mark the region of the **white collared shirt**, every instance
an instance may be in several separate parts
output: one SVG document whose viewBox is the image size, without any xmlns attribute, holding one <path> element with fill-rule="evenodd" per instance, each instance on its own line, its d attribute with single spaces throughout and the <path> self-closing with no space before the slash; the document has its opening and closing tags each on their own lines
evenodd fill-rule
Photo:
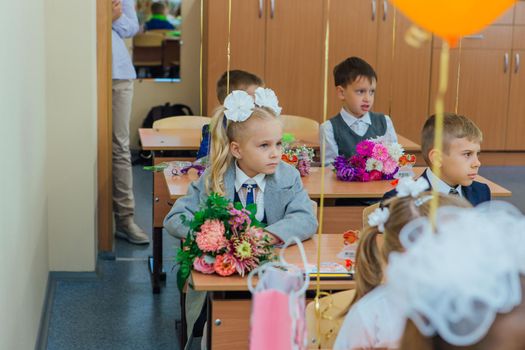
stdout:
<svg viewBox="0 0 525 350">
<path fill-rule="evenodd" d="M 332 125 L 329 120 L 320 125 L 320 143 L 325 142 L 325 164 L 331 164 L 338 155 L 338 147 L 335 139 Z M 372 123 L 371 121 L 370 114 L 367 112 L 360 118 L 355 117 L 343 108 L 342 107 L 340 113 L 344 121 L 349 127 L 353 131 L 358 135 L 361 136 L 365 135 Z M 387 127 L 384 137 L 391 142 L 397 142 L 397 135 L 394 128 L 392 120 L 389 116 L 385 115 Z"/>
<path fill-rule="evenodd" d="M 242 204 L 245 208 L 246 204 L 246 194 L 243 192 L 241 195 L 240 191 L 242 191 L 242 185 L 246 183 L 253 183 L 257 184 L 257 188 L 254 192 L 254 201 L 257 206 L 257 212 L 255 216 L 257 220 L 262 221 L 264 217 L 264 193 L 266 181 L 266 174 L 260 173 L 252 178 L 248 177 L 238 166 L 237 162 L 235 162 L 235 189 L 238 194 Z"/>
<path fill-rule="evenodd" d="M 437 186 L 437 188 L 438 192 L 444 194 L 448 195 L 453 187 L 450 186 L 441 179 L 436 176 L 431 170 L 432 169 L 428 168 L 426 170 L 426 175 L 430 182 L 430 186 Z M 458 186 L 454 188 L 459 194 L 460 197 L 463 197 L 462 189 L 462 185 L 458 185 Z"/>
</svg>

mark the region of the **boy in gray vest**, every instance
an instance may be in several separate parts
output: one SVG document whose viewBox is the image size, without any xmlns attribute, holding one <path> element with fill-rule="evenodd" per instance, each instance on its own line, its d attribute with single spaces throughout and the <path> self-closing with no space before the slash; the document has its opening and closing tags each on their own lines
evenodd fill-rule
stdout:
<svg viewBox="0 0 525 350">
<path fill-rule="evenodd" d="M 397 136 L 392 121 L 389 116 L 371 111 L 373 104 L 377 80 L 377 76 L 373 68 L 365 61 L 357 57 L 350 57 L 336 65 L 333 72 L 337 96 L 343 104 L 339 114 L 322 124 L 320 128 L 320 142 L 325 144 L 325 164 L 331 164 L 338 155 L 349 157 L 353 155 L 357 144 L 364 140 L 381 136 L 385 136 L 390 142 L 397 142 Z"/>
</svg>

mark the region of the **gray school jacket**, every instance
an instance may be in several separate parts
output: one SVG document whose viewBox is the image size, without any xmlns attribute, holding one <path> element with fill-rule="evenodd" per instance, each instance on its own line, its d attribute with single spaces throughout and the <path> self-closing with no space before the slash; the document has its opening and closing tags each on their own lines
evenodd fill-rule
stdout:
<svg viewBox="0 0 525 350">
<path fill-rule="evenodd" d="M 298 170 L 286 163 L 281 161 L 273 175 L 267 175 L 264 195 L 265 211 L 267 223 L 265 230 L 285 241 L 294 236 L 302 241 L 308 239 L 317 231 L 318 223 L 313 211 L 312 205 L 307 193 L 303 188 L 301 178 Z M 200 209 L 200 205 L 206 201 L 207 195 L 205 188 L 205 180 L 209 174 L 208 168 L 201 177 L 190 185 L 187 195 L 178 199 L 164 220 L 164 228 L 172 235 L 180 239 L 185 239 L 189 228 L 183 224 L 180 215 L 184 214 L 189 219 L 193 218 L 194 213 Z M 233 162 L 225 173 L 224 180 L 227 198 L 233 201 L 235 192 L 235 166 Z"/>
</svg>

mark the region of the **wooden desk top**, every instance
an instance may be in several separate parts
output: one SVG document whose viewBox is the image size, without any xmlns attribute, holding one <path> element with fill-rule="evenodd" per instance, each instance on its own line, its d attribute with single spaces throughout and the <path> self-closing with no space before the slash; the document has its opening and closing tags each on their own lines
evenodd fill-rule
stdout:
<svg viewBox="0 0 525 350">
<path fill-rule="evenodd" d="M 164 129 L 160 130 L 156 129 L 139 128 L 139 135 L 143 150 L 150 150 L 154 151 L 161 150 L 199 150 L 201 135 L 201 130 L 191 129 Z M 315 149 L 319 149 L 318 135 L 313 135 L 309 134 L 301 135 L 295 134 L 296 140 L 295 144 L 300 145 L 305 145 Z M 398 134 L 398 140 L 407 152 L 413 152 L 420 151 L 420 145 Z"/>
<path fill-rule="evenodd" d="M 337 180 L 330 167 L 325 167 L 325 198 L 382 198 L 383 194 L 394 188 L 390 181 L 377 181 L 364 183 L 360 182 L 345 182 Z M 169 167 L 164 173 L 171 199 L 176 199 L 185 195 L 191 182 L 197 180 L 198 177 L 195 171 L 191 170 L 187 175 L 179 176 L 173 176 Z M 314 199 L 320 198 L 321 168 L 311 168 L 311 175 L 302 178 L 303 184 L 310 197 Z M 479 175 L 475 180 L 480 182 L 485 183 L 489 186 L 493 197 L 509 197 L 513 194 L 503 187 Z M 421 175 L 425 168 L 423 167 L 415 167 L 414 171 L 417 176 Z"/>
<path fill-rule="evenodd" d="M 221 277 L 217 275 L 206 275 L 192 270 L 192 276 L 195 290 L 202 291 L 248 291 L 247 283 L 247 279 L 237 275 L 228 277 Z M 343 247 L 342 235 L 324 234 L 321 237 L 322 242 L 321 251 L 321 262 L 336 262 L 344 265 L 344 260 L 336 257 Z M 323 290 L 344 290 L 354 288 L 356 282 L 349 280 L 325 280 L 320 282 Z M 309 264 L 317 264 L 317 235 L 303 243 L 308 260 Z M 299 252 L 297 246 L 292 246 L 287 249 L 285 257 L 289 263 L 298 264 L 302 264 Z M 316 281 L 311 279 L 309 289 L 312 290 L 316 288 Z"/>
<path fill-rule="evenodd" d="M 201 130 L 193 129 L 162 129 L 162 130 L 147 128 L 139 128 L 139 135 L 143 150 L 159 151 L 160 150 L 199 150 L 201 135 Z"/>
</svg>

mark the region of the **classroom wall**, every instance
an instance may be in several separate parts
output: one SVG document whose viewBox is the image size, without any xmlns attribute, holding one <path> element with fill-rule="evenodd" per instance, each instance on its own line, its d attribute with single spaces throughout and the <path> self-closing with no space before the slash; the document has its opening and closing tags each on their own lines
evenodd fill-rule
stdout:
<svg viewBox="0 0 525 350">
<path fill-rule="evenodd" d="M 0 349 L 32 349 L 36 340 L 48 274 L 48 209 L 46 192 L 46 128 L 45 67 L 45 29 L 44 6 L 46 0 L 5 1 L 0 12 L 0 31 L 2 35 L 2 48 L 0 52 L 0 148 L 2 152 L 2 171 L 0 175 L 0 343 Z"/>
<path fill-rule="evenodd" d="M 45 14 L 46 26 L 45 40 L 46 46 L 46 82 L 48 155 L 47 160 L 48 179 L 49 265 L 51 271 L 94 271 L 96 259 L 96 153 L 97 149 L 96 62 L 96 1 L 62 0 L 46 0 Z"/>
<path fill-rule="evenodd" d="M 200 41 L 200 0 L 182 0 L 182 16 L 183 20 L 182 29 L 182 39 L 183 41 L 181 63 L 181 82 L 177 83 L 160 83 L 149 80 L 136 80 L 134 86 L 135 89 L 131 122 L 131 149 L 140 149 L 138 139 L 138 130 L 151 107 L 169 102 L 172 103 L 181 103 L 189 105 L 195 114 L 199 114 L 199 63 Z"/>
</svg>

